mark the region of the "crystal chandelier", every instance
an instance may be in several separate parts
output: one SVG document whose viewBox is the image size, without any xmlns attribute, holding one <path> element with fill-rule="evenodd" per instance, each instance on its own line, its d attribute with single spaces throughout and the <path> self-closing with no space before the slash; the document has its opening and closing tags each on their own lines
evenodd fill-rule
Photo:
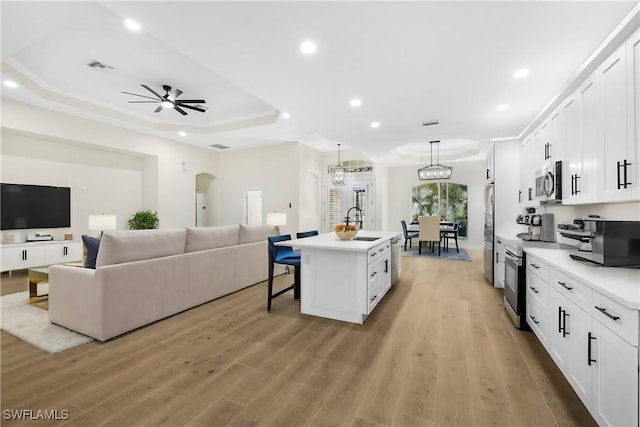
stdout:
<svg viewBox="0 0 640 427">
<path fill-rule="evenodd" d="M 331 180 L 334 185 L 346 185 L 346 178 L 347 170 L 341 166 L 340 157 L 340 144 L 338 144 L 338 161 L 337 166 L 332 169 L 330 173 L 331 173 Z"/>
<path fill-rule="evenodd" d="M 426 180 L 451 179 L 453 168 L 439 164 L 439 139 L 434 141 L 429 141 L 430 146 L 431 150 L 431 164 L 417 170 L 418 174 L 419 180 Z M 433 144 L 437 144 L 438 148 L 437 155 L 437 160 L 436 164 L 433 164 Z"/>
</svg>

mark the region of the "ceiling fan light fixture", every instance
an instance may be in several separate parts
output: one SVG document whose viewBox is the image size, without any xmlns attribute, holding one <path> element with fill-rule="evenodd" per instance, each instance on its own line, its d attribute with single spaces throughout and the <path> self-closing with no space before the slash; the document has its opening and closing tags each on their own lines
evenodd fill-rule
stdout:
<svg viewBox="0 0 640 427">
<path fill-rule="evenodd" d="M 431 152 L 431 161 L 430 165 L 424 167 L 417 170 L 419 180 L 423 181 L 430 180 L 451 179 L 453 168 L 445 165 L 439 164 L 439 139 L 434 141 L 429 141 Z M 433 144 L 438 144 L 438 148 L 437 159 L 436 164 L 433 163 Z"/>
<path fill-rule="evenodd" d="M 174 104 L 170 101 L 166 100 L 161 102 L 161 106 L 164 108 L 174 108 Z"/>
<path fill-rule="evenodd" d="M 330 173 L 332 182 L 334 185 L 341 186 L 346 184 L 346 180 L 347 170 L 341 166 L 340 157 L 340 144 L 338 144 L 338 162 L 337 166 L 332 169 Z"/>
</svg>

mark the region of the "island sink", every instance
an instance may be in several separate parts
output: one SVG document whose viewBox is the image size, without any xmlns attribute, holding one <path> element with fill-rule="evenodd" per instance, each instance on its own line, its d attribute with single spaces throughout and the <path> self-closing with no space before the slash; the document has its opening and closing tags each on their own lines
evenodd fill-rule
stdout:
<svg viewBox="0 0 640 427">
<path fill-rule="evenodd" d="M 380 237 L 355 237 L 351 240 L 362 241 L 374 241 L 382 238 Z"/>
</svg>

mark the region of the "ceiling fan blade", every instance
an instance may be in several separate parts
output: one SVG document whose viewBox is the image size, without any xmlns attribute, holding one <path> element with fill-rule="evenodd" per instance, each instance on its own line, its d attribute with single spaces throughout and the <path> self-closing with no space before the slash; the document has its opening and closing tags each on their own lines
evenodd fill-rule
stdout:
<svg viewBox="0 0 640 427">
<path fill-rule="evenodd" d="M 163 109 L 162 105 L 159 105 L 158 108 L 157 107 L 155 111 L 154 109 L 154 113 L 158 113 L 163 110 Z"/>
<path fill-rule="evenodd" d="M 175 89 L 168 97 L 169 100 L 173 101 L 183 93 L 181 90 L 177 89 Z"/>
<path fill-rule="evenodd" d="M 127 94 L 140 97 L 151 99 L 155 100 L 156 98 L 151 97 L 144 95 L 137 94 L 123 91 L 121 93 Z"/>
<path fill-rule="evenodd" d="M 140 85 L 147 90 L 152 93 L 157 97 L 160 99 L 162 99 L 162 96 L 160 95 L 152 89 L 146 85 L 142 84 Z"/>
<path fill-rule="evenodd" d="M 156 103 L 156 104 L 160 101 L 156 100 L 152 100 L 154 101 L 128 101 L 128 103 Z"/>
<path fill-rule="evenodd" d="M 196 106 L 185 105 L 178 103 L 175 105 L 184 108 L 186 108 L 201 112 L 207 112 L 204 109 Z"/>
<path fill-rule="evenodd" d="M 206 101 L 202 99 L 195 99 L 193 100 L 178 100 L 175 102 L 180 103 L 196 103 L 201 104 L 206 103 Z"/>
<path fill-rule="evenodd" d="M 174 109 L 177 111 L 181 114 L 183 115 L 187 115 L 187 112 L 183 110 L 177 105 L 176 106 L 175 104 Z"/>
</svg>

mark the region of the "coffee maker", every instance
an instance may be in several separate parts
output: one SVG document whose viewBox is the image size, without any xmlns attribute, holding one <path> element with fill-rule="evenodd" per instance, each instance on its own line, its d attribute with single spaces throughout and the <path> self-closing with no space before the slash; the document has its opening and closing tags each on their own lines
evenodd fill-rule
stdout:
<svg viewBox="0 0 640 427">
<path fill-rule="evenodd" d="M 556 242 L 555 235 L 554 217 L 553 213 L 543 213 L 539 214 L 533 213 L 522 214 L 517 216 L 516 221 L 519 224 L 528 226 L 526 233 L 520 233 L 516 236 L 523 240 L 550 242 Z"/>
</svg>

